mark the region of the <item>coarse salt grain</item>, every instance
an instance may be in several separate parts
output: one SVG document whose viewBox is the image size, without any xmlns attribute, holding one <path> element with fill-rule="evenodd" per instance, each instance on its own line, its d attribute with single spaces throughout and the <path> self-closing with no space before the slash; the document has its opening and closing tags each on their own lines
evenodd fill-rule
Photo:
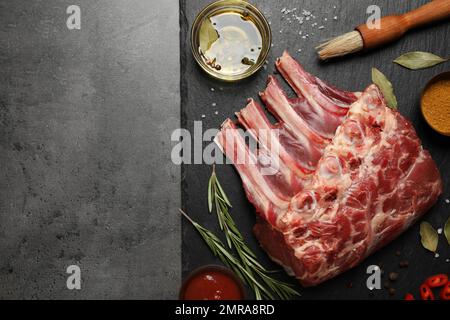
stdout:
<svg viewBox="0 0 450 320">
<path fill-rule="evenodd" d="M 336 16 L 333 17 L 334 20 L 338 20 L 338 17 Z"/>
<path fill-rule="evenodd" d="M 212 104 L 213 108 L 214 107 L 217 105 L 214 101 Z"/>
<path fill-rule="evenodd" d="M 206 116 L 207 115 L 203 114 L 202 113 L 201 118 L 205 118 Z"/>
<path fill-rule="evenodd" d="M 449 263 L 450 261 L 450 259 L 446 259 L 446 262 Z"/>
<path fill-rule="evenodd" d="M 213 92 L 216 90 L 213 88 L 209 89 Z"/>
<path fill-rule="evenodd" d="M 217 114 L 220 112 L 216 111 L 214 113 L 215 115 L 219 115 Z"/>
<path fill-rule="evenodd" d="M 439 253 L 435 253 L 435 258 L 439 258 Z"/>
<path fill-rule="evenodd" d="M 449 199 L 445 199 L 445 203 L 449 204 L 450 202 L 450 200 Z"/>
<path fill-rule="evenodd" d="M 442 228 L 438 228 L 440 229 L 437 229 L 437 233 L 440 234 L 442 234 L 443 229 Z"/>
<path fill-rule="evenodd" d="M 322 25 L 323 26 L 319 26 L 318 29 L 322 29 L 326 28 Z"/>
</svg>

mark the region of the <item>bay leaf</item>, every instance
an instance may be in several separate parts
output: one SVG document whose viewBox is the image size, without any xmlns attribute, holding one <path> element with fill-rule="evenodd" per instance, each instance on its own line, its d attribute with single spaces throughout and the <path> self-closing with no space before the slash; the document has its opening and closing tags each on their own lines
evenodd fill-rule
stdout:
<svg viewBox="0 0 450 320">
<path fill-rule="evenodd" d="M 444 227 L 444 233 L 448 243 L 450 246 L 450 217 L 449 217 Z"/>
<path fill-rule="evenodd" d="M 424 248 L 430 251 L 435 252 L 436 252 L 438 244 L 438 234 L 436 230 L 432 227 L 430 223 L 426 222 L 422 222 L 420 226 L 420 228 L 421 242 Z"/>
<path fill-rule="evenodd" d="M 428 52 L 416 51 L 414 52 L 409 52 L 402 55 L 395 59 L 394 62 L 406 68 L 413 70 L 428 68 L 447 61 L 450 60 Z"/>
<path fill-rule="evenodd" d="M 382 72 L 375 68 L 372 68 L 372 82 L 377 85 L 382 92 L 388 106 L 392 109 L 396 110 L 398 105 L 396 97 L 394 93 L 394 92 L 392 84 Z"/>
<path fill-rule="evenodd" d="M 219 37 L 219 35 L 217 31 L 214 27 L 210 19 L 206 18 L 207 19 L 204 19 L 200 28 L 199 35 L 199 45 L 202 52 L 204 54 L 208 51 L 211 46 Z"/>
</svg>

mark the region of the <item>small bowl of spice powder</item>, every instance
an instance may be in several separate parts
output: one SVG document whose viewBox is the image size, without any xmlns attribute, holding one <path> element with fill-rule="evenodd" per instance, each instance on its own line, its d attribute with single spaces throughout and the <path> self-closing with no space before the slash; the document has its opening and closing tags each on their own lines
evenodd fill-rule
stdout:
<svg viewBox="0 0 450 320">
<path fill-rule="evenodd" d="M 444 72 L 431 79 L 426 86 L 422 94 L 421 105 L 422 114 L 427 122 L 434 130 L 443 135 L 450 136 L 450 72 Z"/>
</svg>

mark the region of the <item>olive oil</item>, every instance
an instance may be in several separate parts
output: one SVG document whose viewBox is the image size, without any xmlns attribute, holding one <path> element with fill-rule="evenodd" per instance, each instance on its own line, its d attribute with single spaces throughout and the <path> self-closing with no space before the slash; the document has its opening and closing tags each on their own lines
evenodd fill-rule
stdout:
<svg viewBox="0 0 450 320">
<path fill-rule="evenodd" d="M 249 16 L 238 12 L 229 11 L 231 12 L 225 12 L 209 17 L 209 21 L 202 22 L 211 26 L 217 34 L 216 40 L 212 42 L 205 52 L 201 52 L 202 57 L 205 59 L 205 63 L 222 75 L 235 75 L 243 73 L 256 63 L 261 53 L 262 45 L 262 37 L 260 32 L 255 24 Z M 206 30 L 207 26 L 202 26 L 202 30 Z"/>
<path fill-rule="evenodd" d="M 194 58 L 199 65 L 205 72 L 214 77 L 226 81 L 236 81 L 252 75 L 264 65 L 270 50 L 271 36 L 270 26 L 261 12 L 254 6 L 246 1 L 240 0 L 220 0 L 206 6 L 197 16 L 192 26 L 191 33 L 191 47 Z"/>
</svg>

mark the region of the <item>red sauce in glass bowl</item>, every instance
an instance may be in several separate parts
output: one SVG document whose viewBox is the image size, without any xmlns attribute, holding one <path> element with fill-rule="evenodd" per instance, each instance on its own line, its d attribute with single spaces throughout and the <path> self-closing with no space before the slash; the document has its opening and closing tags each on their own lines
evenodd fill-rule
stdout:
<svg viewBox="0 0 450 320">
<path fill-rule="evenodd" d="M 244 299 L 244 293 L 242 285 L 235 275 L 229 270 L 225 268 L 217 266 L 206 266 L 196 270 L 187 278 L 182 287 L 180 293 L 180 300 L 240 300 Z"/>
</svg>

